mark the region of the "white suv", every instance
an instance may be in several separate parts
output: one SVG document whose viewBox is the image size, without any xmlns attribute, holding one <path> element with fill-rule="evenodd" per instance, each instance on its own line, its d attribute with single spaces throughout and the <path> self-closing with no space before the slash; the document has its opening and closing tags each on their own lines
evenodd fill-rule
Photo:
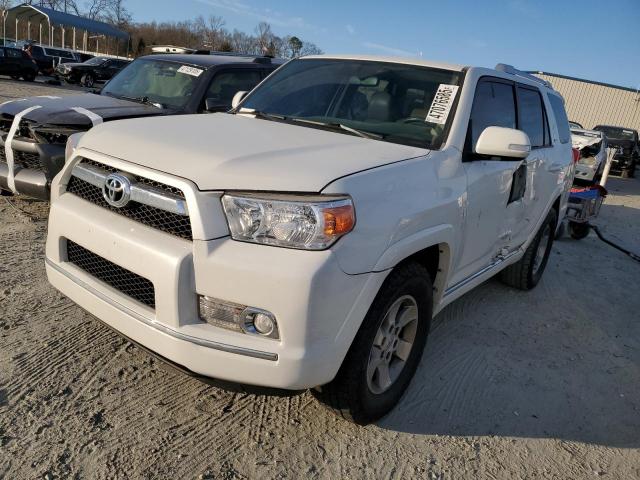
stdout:
<svg viewBox="0 0 640 480">
<path fill-rule="evenodd" d="M 460 296 L 499 272 L 506 283 L 525 290 L 537 285 L 547 262 L 558 221 L 564 215 L 573 169 L 570 135 L 562 98 L 542 81 L 504 65 L 496 69 L 466 67 L 408 59 L 350 56 L 295 59 L 275 72 L 244 99 L 234 113 L 128 120 L 98 126 L 69 142 L 67 164 L 53 183 L 46 259 L 48 279 L 60 291 L 119 332 L 194 374 L 244 384 L 295 390 L 311 388 L 317 397 L 344 416 L 358 423 L 370 422 L 389 412 L 406 389 L 421 357 L 432 317 Z"/>
</svg>

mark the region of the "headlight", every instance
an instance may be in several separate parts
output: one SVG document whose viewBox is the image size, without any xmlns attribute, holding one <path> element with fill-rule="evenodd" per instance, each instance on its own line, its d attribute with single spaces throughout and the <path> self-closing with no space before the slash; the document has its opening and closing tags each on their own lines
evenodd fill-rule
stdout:
<svg viewBox="0 0 640 480">
<path fill-rule="evenodd" d="M 346 197 L 335 197 L 265 194 L 261 195 L 245 194 L 227 194 L 222 197 L 223 207 L 227 218 L 232 238 L 236 240 L 292 248 L 312 250 L 321 250 L 327 248 L 339 238 L 352 230 L 355 223 L 355 212 L 351 199 Z"/>
</svg>

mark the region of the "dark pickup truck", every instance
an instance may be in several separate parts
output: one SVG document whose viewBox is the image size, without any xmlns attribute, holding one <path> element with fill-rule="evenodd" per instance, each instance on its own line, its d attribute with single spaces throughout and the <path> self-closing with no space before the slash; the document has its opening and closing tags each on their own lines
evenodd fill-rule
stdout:
<svg viewBox="0 0 640 480">
<path fill-rule="evenodd" d="M 229 110 L 234 95 L 239 91 L 249 91 L 283 62 L 279 60 L 265 57 L 214 55 L 152 55 L 135 60 L 114 77 L 100 92 L 60 97 L 34 97 L 10 102 L 0 105 L 0 193 L 5 195 L 18 194 L 48 200 L 50 182 L 64 165 L 66 141 L 71 134 L 88 131 L 95 124 L 115 120 L 149 116 L 223 112 Z"/>
<path fill-rule="evenodd" d="M 604 133 L 609 147 L 617 149 L 612 164 L 612 171 L 619 171 L 622 177 L 627 178 L 635 176 L 635 169 L 637 164 L 640 159 L 640 144 L 637 130 L 617 126 L 597 125 L 593 129 Z"/>
</svg>

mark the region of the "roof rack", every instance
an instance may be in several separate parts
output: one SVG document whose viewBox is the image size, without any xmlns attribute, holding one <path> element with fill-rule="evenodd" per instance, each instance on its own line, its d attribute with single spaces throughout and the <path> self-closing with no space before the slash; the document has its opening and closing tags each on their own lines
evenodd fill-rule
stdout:
<svg viewBox="0 0 640 480">
<path fill-rule="evenodd" d="M 495 66 L 495 70 L 521 77 L 535 82 L 543 85 L 553 90 L 553 87 L 551 83 L 542 79 L 531 74 L 517 69 L 511 65 L 500 63 Z"/>
</svg>

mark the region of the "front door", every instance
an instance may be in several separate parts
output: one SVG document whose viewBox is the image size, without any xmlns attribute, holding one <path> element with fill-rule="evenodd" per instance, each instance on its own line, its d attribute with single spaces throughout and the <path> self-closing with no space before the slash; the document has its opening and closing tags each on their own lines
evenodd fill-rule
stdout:
<svg viewBox="0 0 640 480">
<path fill-rule="evenodd" d="M 531 176 L 527 160 L 497 157 L 485 157 L 475 154 L 475 145 L 482 131 L 489 126 L 497 126 L 509 128 L 518 128 L 515 83 L 491 77 L 483 77 L 477 86 L 469 125 L 463 165 L 467 175 L 468 188 L 466 201 L 465 238 L 455 274 L 450 283 L 454 284 L 472 275 L 488 265 L 500 254 L 509 252 L 518 247 L 514 240 L 526 223 L 526 212 L 525 198 Z"/>
</svg>

